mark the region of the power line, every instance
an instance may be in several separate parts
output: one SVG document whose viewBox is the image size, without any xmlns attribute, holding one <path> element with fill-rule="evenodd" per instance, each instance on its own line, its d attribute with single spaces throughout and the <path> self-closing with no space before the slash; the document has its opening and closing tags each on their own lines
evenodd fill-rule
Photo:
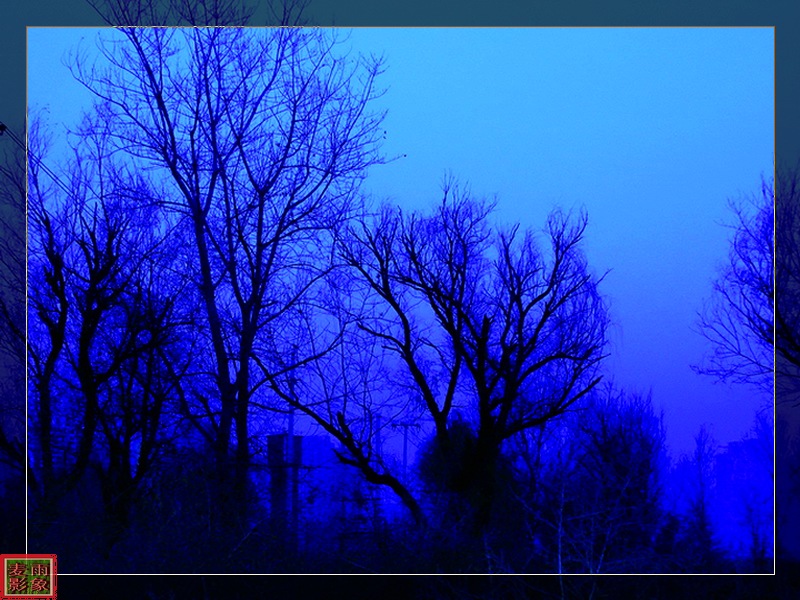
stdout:
<svg viewBox="0 0 800 600">
<path fill-rule="evenodd" d="M 74 194 L 51 169 L 46 165 L 42 159 L 37 157 L 27 148 L 25 143 L 8 127 L 4 123 L 0 122 L 0 136 L 7 133 L 12 140 L 26 153 L 29 161 L 33 161 L 50 177 L 53 182 L 65 192 L 69 197 Z M 99 197 L 95 192 L 95 196 Z"/>
</svg>

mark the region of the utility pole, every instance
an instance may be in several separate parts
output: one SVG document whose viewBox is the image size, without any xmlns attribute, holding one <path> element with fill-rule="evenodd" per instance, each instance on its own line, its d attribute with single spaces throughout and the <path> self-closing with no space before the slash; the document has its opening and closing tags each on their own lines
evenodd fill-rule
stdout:
<svg viewBox="0 0 800 600">
<path fill-rule="evenodd" d="M 290 406 L 289 412 L 288 423 L 286 456 L 287 467 L 289 470 L 290 488 L 289 511 L 291 544 L 296 548 L 298 543 L 299 497 L 299 466 L 300 456 L 295 451 L 295 439 L 294 432 L 295 410 L 294 406 Z M 289 392 L 292 399 L 296 398 L 295 391 L 296 379 L 293 371 L 289 379 Z M 293 345 L 292 356 L 292 363 L 296 364 L 297 347 Z"/>
<path fill-rule="evenodd" d="M 405 478 L 407 471 L 407 464 L 408 460 L 407 456 L 408 446 L 408 431 L 409 427 L 419 427 L 418 423 L 412 422 L 401 422 L 399 423 L 395 423 L 391 426 L 396 429 L 401 427 L 403 430 L 403 477 Z"/>
</svg>

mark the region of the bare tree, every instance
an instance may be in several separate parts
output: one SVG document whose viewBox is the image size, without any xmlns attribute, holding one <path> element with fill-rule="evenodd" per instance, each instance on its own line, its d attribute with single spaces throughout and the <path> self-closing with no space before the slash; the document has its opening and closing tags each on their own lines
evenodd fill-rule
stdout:
<svg viewBox="0 0 800 600">
<path fill-rule="evenodd" d="M 711 521 L 711 506 L 715 485 L 714 469 L 718 452 L 718 446 L 711 433 L 706 427 L 702 426 L 695 437 L 695 449 L 690 460 L 692 475 L 692 489 L 689 501 L 689 532 L 687 560 L 695 572 L 712 572 L 719 557 L 718 550 Z"/>
<path fill-rule="evenodd" d="M 765 571 L 771 567 L 768 560 L 773 554 L 775 516 L 774 511 L 775 496 L 772 485 L 775 480 L 774 462 L 776 443 L 775 433 L 776 429 L 771 406 L 757 412 L 750 432 L 737 443 L 729 444 L 728 453 L 739 451 L 744 455 L 739 457 L 740 461 L 745 463 L 753 475 L 735 496 L 742 524 L 746 527 L 749 540 L 749 551 L 753 572 Z"/>
<path fill-rule="evenodd" d="M 341 462 L 356 469 L 368 483 L 389 487 L 408 509 L 415 522 L 422 523 L 424 516 L 417 500 L 409 490 L 406 476 L 397 469 L 392 457 L 382 452 L 382 440 L 396 421 L 414 414 L 414 402 L 396 385 L 397 369 L 381 342 L 359 330 L 354 315 L 370 314 L 374 308 L 372 302 L 332 256 L 331 267 L 324 279 L 324 285 L 317 286 L 292 315 L 281 323 L 282 330 L 274 330 L 257 343 L 254 360 L 263 379 L 263 388 L 254 396 L 253 406 L 277 412 L 289 412 L 330 435 L 339 445 L 334 451 Z"/>
<path fill-rule="evenodd" d="M 408 385 L 434 424 L 434 442 L 428 454 L 435 465 L 430 465 L 443 488 L 475 498 L 474 525 L 483 530 L 490 519 L 495 477 L 503 443 L 523 431 L 543 425 L 565 411 L 598 384 L 608 319 L 597 288 L 599 278 L 591 275 L 580 247 L 587 221 L 584 214 L 577 221 L 558 211 L 551 214 L 545 229 L 551 252 L 541 252 L 532 232 L 521 232 L 518 226 L 499 232 L 488 222 L 492 207 L 447 183 L 442 201 L 432 214 L 406 213 L 386 206 L 376 218 L 352 228 L 340 251 L 344 260 L 376 299 L 378 311 L 359 320 L 359 327 L 392 351 L 406 368 Z M 453 410 L 460 405 L 472 430 L 453 444 L 451 430 Z"/>
<path fill-rule="evenodd" d="M 164 247 L 166 235 L 156 208 L 127 212 L 131 196 L 150 196 L 140 177 L 116 163 L 108 145 L 108 130 L 88 118 L 83 125 L 84 132 L 62 177 L 45 165 L 46 142 L 40 122 L 32 122 L 29 133 L 29 297 L 28 345 L 31 412 L 30 448 L 34 461 L 31 484 L 40 523 L 45 523 L 63 496 L 78 485 L 91 467 L 99 475 L 106 514 L 123 526 L 143 480 L 157 460 L 160 447 L 169 441 L 170 428 L 165 427 L 165 414 L 173 391 L 169 371 L 179 369 L 186 359 L 172 351 L 180 321 L 176 316 L 175 301 L 181 295 L 164 296 L 174 283 L 166 281 L 175 254 Z"/>
<path fill-rule="evenodd" d="M 25 316 L 24 292 L 25 286 L 25 156 L 23 141 L 4 124 L 0 124 L 0 222 L 0 367 L 3 373 L 0 389 L 5 399 L 0 417 L 0 460 L 21 475 L 24 464 L 24 430 Z"/>
<path fill-rule="evenodd" d="M 106 23 L 115 26 L 241 26 L 250 25 L 295 26 L 304 25 L 302 14 L 307 4 L 307 0 L 268 0 L 264 2 L 257 0 L 142 0 L 135 2 L 127 2 L 123 0 L 87 0 L 90 5 Z M 265 4 L 266 13 L 262 15 L 261 4 Z"/>
<path fill-rule="evenodd" d="M 79 65 L 76 76 L 97 95 L 100 116 L 112 125 L 112 137 L 120 150 L 149 172 L 160 197 L 158 204 L 171 212 L 175 220 L 188 223 L 192 252 L 186 268 L 205 313 L 204 334 L 208 340 L 216 400 L 195 393 L 194 402 L 209 414 L 205 432 L 214 440 L 220 479 L 225 480 L 232 465 L 238 487 L 243 485 L 249 456 L 248 418 L 253 390 L 268 381 L 273 389 L 288 385 L 283 357 L 257 356 L 256 347 L 288 327 L 309 294 L 329 270 L 324 248 L 331 245 L 331 235 L 348 216 L 366 168 L 381 161 L 377 153 L 381 115 L 369 113 L 369 105 L 376 96 L 375 79 L 382 68 L 376 59 L 349 59 L 333 36 L 323 31 L 214 29 L 170 30 L 121 29 L 100 48 L 108 67 L 104 71 Z M 295 368 L 318 356 L 303 347 Z M 229 453 L 233 444 L 235 457 L 231 464 Z M 259 359 L 258 374 L 252 369 Z"/>
<path fill-rule="evenodd" d="M 655 567 L 655 554 L 651 551 L 652 541 L 659 524 L 663 468 L 665 464 L 665 436 L 662 416 L 655 413 L 649 396 L 625 393 L 609 384 L 594 389 L 581 408 L 566 415 L 558 423 L 559 429 L 550 435 L 539 450 L 541 463 L 534 472 L 522 454 L 517 461 L 523 480 L 530 481 L 519 500 L 538 539 L 542 541 L 552 569 L 559 573 L 641 572 Z"/>
<path fill-rule="evenodd" d="M 731 201 L 729 205 L 735 217 L 731 247 L 727 261 L 713 285 L 713 296 L 699 315 L 698 330 L 712 345 L 712 351 L 704 364 L 693 367 L 696 372 L 713 376 L 720 380 L 751 384 L 771 392 L 774 363 L 773 351 L 774 333 L 773 328 L 774 300 L 774 192 L 772 183 L 763 180 L 760 193 L 738 202 Z"/>
<path fill-rule="evenodd" d="M 28 230 L 29 234 L 28 255 L 29 287 L 29 323 L 27 332 L 29 392 L 32 408 L 31 420 L 34 432 L 33 456 L 35 456 L 36 476 L 30 482 L 36 494 L 43 497 L 50 492 L 55 479 L 53 450 L 54 398 L 59 396 L 56 386 L 58 365 L 62 358 L 67 335 L 67 319 L 71 301 L 67 287 L 69 277 L 64 260 L 74 245 L 74 220 L 75 210 L 59 204 L 55 197 L 58 193 L 55 181 L 61 181 L 49 177 L 43 162 L 49 143 L 40 121 L 32 121 L 28 134 L 28 152 L 30 159 L 28 178 Z M 85 435 L 93 434 L 93 428 L 85 431 Z"/>
<path fill-rule="evenodd" d="M 26 534 L 23 526 L 26 497 L 25 480 L 26 455 L 25 450 L 25 299 L 25 161 L 24 144 L 12 127 L 0 122 L 0 393 L 3 399 L 0 411 L 0 492 L 7 507 L 7 518 L 0 537 L 2 547 L 24 549 Z"/>
<path fill-rule="evenodd" d="M 800 168 L 784 169 L 779 171 L 775 192 L 775 298 L 775 365 L 779 390 L 796 406 L 800 405 L 797 396 L 800 376 Z"/>
</svg>

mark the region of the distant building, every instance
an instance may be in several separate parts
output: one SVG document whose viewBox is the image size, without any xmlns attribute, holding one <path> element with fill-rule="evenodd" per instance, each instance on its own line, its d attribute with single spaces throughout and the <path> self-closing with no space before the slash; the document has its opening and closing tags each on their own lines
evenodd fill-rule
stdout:
<svg viewBox="0 0 800 600">
<path fill-rule="evenodd" d="M 308 548 L 320 542 L 342 546 L 356 544 L 366 537 L 379 535 L 389 522 L 403 516 L 402 505 L 392 492 L 385 487 L 367 483 L 359 470 L 341 462 L 336 455 L 330 438 L 323 436 L 290 436 L 286 434 L 268 435 L 268 460 L 270 517 L 276 530 L 298 549 Z"/>
</svg>

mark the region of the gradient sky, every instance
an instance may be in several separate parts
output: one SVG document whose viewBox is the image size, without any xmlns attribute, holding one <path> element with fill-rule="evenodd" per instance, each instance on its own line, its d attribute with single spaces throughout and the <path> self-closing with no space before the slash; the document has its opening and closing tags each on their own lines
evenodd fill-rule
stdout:
<svg viewBox="0 0 800 600">
<path fill-rule="evenodd" d="M 689 365 L 700 361 L 708 348 L 704 339 L 691 330 L 718 266 L 725 260 L 730 232 L 720 224 L 730 220 L 726 200 L 759 191 L 761 177 L 772 174 L 774 139 L 773 29 L 767 28 L 594 29 L 513 28 L 509 29 L 357 29 L 343 44 L 356 52 L 384 55 L 387 68 L 379 83 L 388 89 L 375 108 L 387 109 L 385 155 L 405 157 L 373 169 L 364 189 L 377 200 L 388 199 L 410 208 L 425 208 L 439 199 L 439 184 L 447 171 L 471 187 L 474 194 L 497 198 L 499 220 L 539 229 L 553 206 L 588 210 L 587 255 L 596 273 L 611 270 L 601 288 L 610 302 L 613 323 L 608 373 L 627 390 L 652 391 L 655 405 L 664 409 L 672 455 L 690 451 L 696 430 L 707 422 L 721 444 L 738 438 L 749 429 L 754 411 L 767 400 L 740 386 L 717 384 L 692 372 Z M 45 109 L 58 134 L 61 123 L 74 125 L 90 99 L 63 65 L 70 50 L 84 37 L 82 47 L 90 56 L 94 50 L 94 29 L 28 29 L 28 106 Z"/>
</svg>

